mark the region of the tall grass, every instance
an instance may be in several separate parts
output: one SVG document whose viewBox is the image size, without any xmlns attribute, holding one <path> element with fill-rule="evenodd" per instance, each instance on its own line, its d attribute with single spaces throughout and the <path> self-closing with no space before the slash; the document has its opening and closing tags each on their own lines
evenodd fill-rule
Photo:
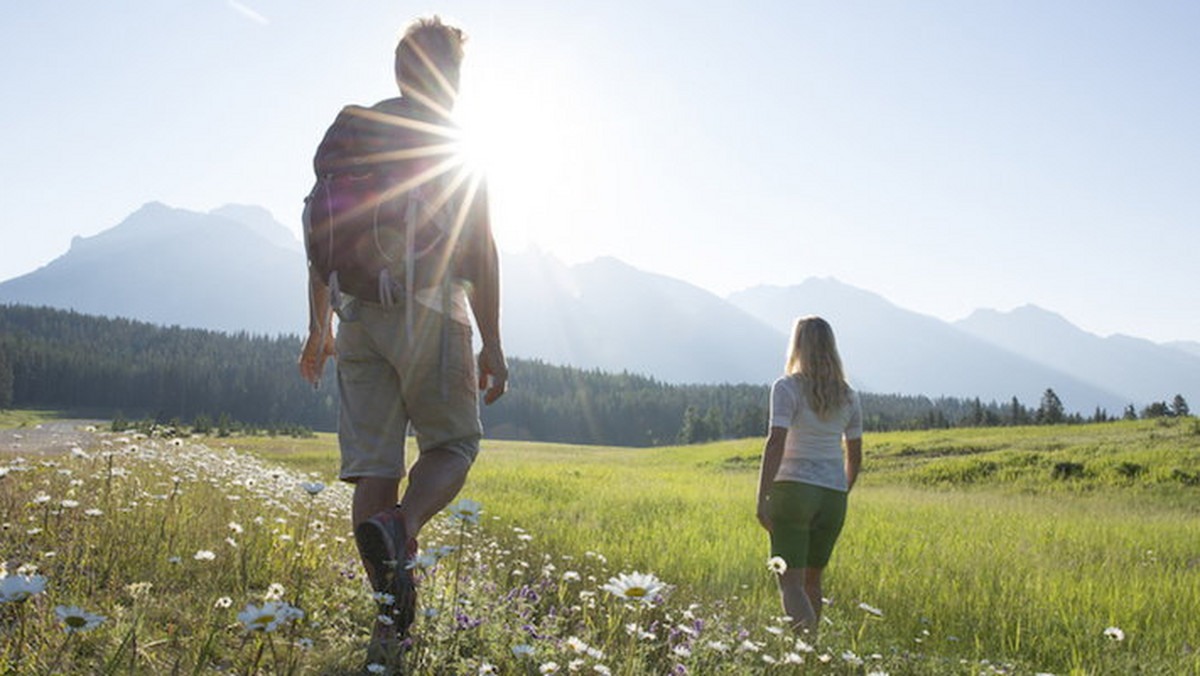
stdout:
<svg viewBox="0 0 1200 676">
<path fill-rule="evenodd" d="M 413 674 L 663 673 L 1032 674 L 1200 673 L 1200 535 L 1194 489 L 1163 468 L 1192 472 L 1198 454 L 1187 425 L 1136 424 L 1057 429 L 915 433 L 868 438 L 868 473 L 851 497 L 850 518 L 827 574 L 828 620 L 818 639 L 798 642 L 783 629 L 772 578 L 765 568 L 766 538 L 752 517 L 758 442 L 750 440 L 657 450 L 488 442 L 464 492 L 485 505 L 479 524 L 439 516 L 421 541 L 437 562 L 419 572 L 423 610 L 405 664 Z M 335 482 L 336 448 L 328 434 L 315 439 L 138 439 L 107 435 L 102 445 L 34 459 L 0 458 L 0 551 L 8 578 L 42 576 L 47 586 L 27 599 L 0 601 L 0 673 L 362 674 L 369 626 L 376 612 L 348 539 L 348 488 Z M 600 587 L 611 577 L 636 570 L 655 573 L 668 587 L 650 604 L 626 601 Z M 965 460 L 1035 468 L 1006 483 L 1002 471 L 929 482 L 930 466 Z M 256 631 L 237 615 L 271 600 L 299 609 L 304 616 Z M 1112 453 L 1145 469 L 1135 473 L 1097 471 L 1066 479 L 1052 479 L 1054 462 L 1107 468 Z M 68 634 L 54 608 L 73 604 L 105 618 L 91 631 Z M 332 484 L 313 496 L 299 486 L 316 478 Z"/>
<path fill-rule="evenodd" d="M 931 490 L 920 478 L 930 465 L 947 461 L 937 450 L 921 464 L 908 455 L 907 477 L 894 469 L 883 473 L 887 480 L 868 479 L 852 494 L 849 520 L 826 577 L 835 618 L 840 610 L 852 615 L 860 602 L 882 609 L 885 617 L 850 636 L 852 646 L 862 639 L 900 651 L 930 651 L 949 659 L 1018 659 L 1058 673 L 1171 673 L 1199 669 L 1200 618 L 1200 526 L 1195 508 L 1174 507 L 1193 490 L 1181 485 L 1157 487 L 1174 492 L 1157 501 L 1116 481 L 1063 496 L 1046 466 L 1039 490 L 1015 491 L 993 479 L 981 488 L 957 485 Z M 736 602 L 743 613 L 762 616 L 777 607 L 773 585 L 757 573 L 766 555 L 766 537 L 753 519 L 756 443 L 728 442 L 703 446 L 637 451 L 595 448 L 493 446 L 473 475 L 471 490 L 510 520 L 530 525 L 552 550 L 576 553 L 596 547 L 632 565 L 662 572 L 703 596 Z M 1194 449 L 1161 449 L 1156 425 L 1113 429 L 1122 438 L 1140 434 L 1148 444 L 1120 451 L 1150 467 L 1143 480 L 1154 485 L 1164 463 L 1190 465 L 1198 457 Z M 978 444 L 972 432 L 938 434 L 960 446 Z M 1118 645 L 1103 636 L 1108 626 L 1120 627 L 1128 637 Z M 1070 434 L 1061 430 L 1041 433 L 1040 443 L 1055 444 L 1054 435 Z M 994 453 L 1009 453 L 999 434 Z M 1091 453 L 1086 461 L 1101 465 L 1103 455 Z M 890 435 L 884 443 L 898 444 L 906 435 Z M 923 435 L 913 434 L 909 448 L 919 447 Z M 1067 447 L 1055 452 L 1082 460 Z M 1038 435 L 1022 429 L 1026 441 Z"/>
</svg>

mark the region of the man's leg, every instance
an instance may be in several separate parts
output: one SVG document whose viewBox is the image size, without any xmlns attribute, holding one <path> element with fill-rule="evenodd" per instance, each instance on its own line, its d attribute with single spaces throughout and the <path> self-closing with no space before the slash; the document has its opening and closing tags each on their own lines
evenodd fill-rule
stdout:
<svg viewBox="0 0 1200 676">
<path fill-rule="evenodd" d="M 441 448 L 424 451 L 410 470 L 409 479 L 399 506 L 409 539 L 414 539 L 427 522 L 456 498 L 464 483 L 471 464 L 462 454 Z"/>
<path fill-rule="evenodd" d="M 375 514 L 394 507 L 398 495 L 400 479 L 377 477 L 360 477 L 355 483 L 352 505 L 352 526 L 356 528 L 363 522 Z M 377 572 L 373 570 L 369 563 L 364 558 L 364 566 L 374 587 L 378 587 Z"/>
</svg>

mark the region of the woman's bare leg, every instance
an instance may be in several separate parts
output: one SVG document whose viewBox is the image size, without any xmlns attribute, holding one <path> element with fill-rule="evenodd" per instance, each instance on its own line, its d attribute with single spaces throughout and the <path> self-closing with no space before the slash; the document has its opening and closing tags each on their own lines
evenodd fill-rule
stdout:
<svg viewBox="0 0 1200 676">
<path fill-rule="evenodd" d="M 817 628 L 819 605 L 814 609 L 805 585 L 806 579 L 805 572 L 812 569 L 788 569 L 779 576 L 778 580 L 783 607 L 786 614 L 792 618 L 793 627 L 798 633 L 815 632 Z"/>
<path fill-rule="evenodd" d="M 800 570 L 803 576 L 803 582 L 804 592 L 810 605 L 813 610 L 813 619 L 812 628 L 814 633 L 818 627 L 823 608 L 821 579 L 822 577 L 823 568 L 804 568 Z"/>
</svg>

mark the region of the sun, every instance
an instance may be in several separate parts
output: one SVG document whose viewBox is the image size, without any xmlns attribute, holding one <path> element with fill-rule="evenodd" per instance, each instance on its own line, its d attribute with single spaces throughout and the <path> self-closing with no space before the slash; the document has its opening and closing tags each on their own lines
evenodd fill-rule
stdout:
<svg viewBox="0 0 1200 676">
<path fill-rule="evenodd" d="M 468 160 L 491 174 L 504 174 L 511 177 L 530 178 L 543 178 L 559 164 L 561 143 L 567 132 L 566 121 L 554 113 L 546 101 L 537 102 L 524 95 L 501 96 L 493 92 L 485 92 L 474 98 L 464 98 L 456 116 L 462 124 L 464 149 Z"/>
<path fill-rule="evenodd" d="M 474 174 L 486 176 L 496 235 L 503 243 L 521 245 L 541 239 L 538 232 L 552 223 L 556 196 L 562 193 L 559 188 L 572 132 L 573 117 L 565 112 L 562 100 L 541 92 L 531 83 L 503 82 L 484 74 L 477 79 L 464 83 L 463 96 L 456 105 L 455 118 L 461 129 L 460 148 L 461 160 Z"/>
</svg>

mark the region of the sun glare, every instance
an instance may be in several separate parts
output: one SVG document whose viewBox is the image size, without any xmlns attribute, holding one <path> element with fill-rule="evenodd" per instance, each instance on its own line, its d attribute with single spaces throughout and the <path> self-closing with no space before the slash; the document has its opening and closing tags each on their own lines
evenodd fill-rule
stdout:
<svg viewBox="0 0 1200 676">
<path fill-rule="evenodd" d="M 467 83 L 464 87 L 464 95 L 456 107 L 456 116 L 462 127 L 461 151 L 463 161 L 471 170 L 487 175 L 497 236 L 504 244 L 520 246 L 539 239 L 538 232 L 549 219 L 550 203 L 555 193 L 568 141 L 569 117 L 563 114 L 558 101 L 525 87 L 492 81 Z"/>
</svg>

